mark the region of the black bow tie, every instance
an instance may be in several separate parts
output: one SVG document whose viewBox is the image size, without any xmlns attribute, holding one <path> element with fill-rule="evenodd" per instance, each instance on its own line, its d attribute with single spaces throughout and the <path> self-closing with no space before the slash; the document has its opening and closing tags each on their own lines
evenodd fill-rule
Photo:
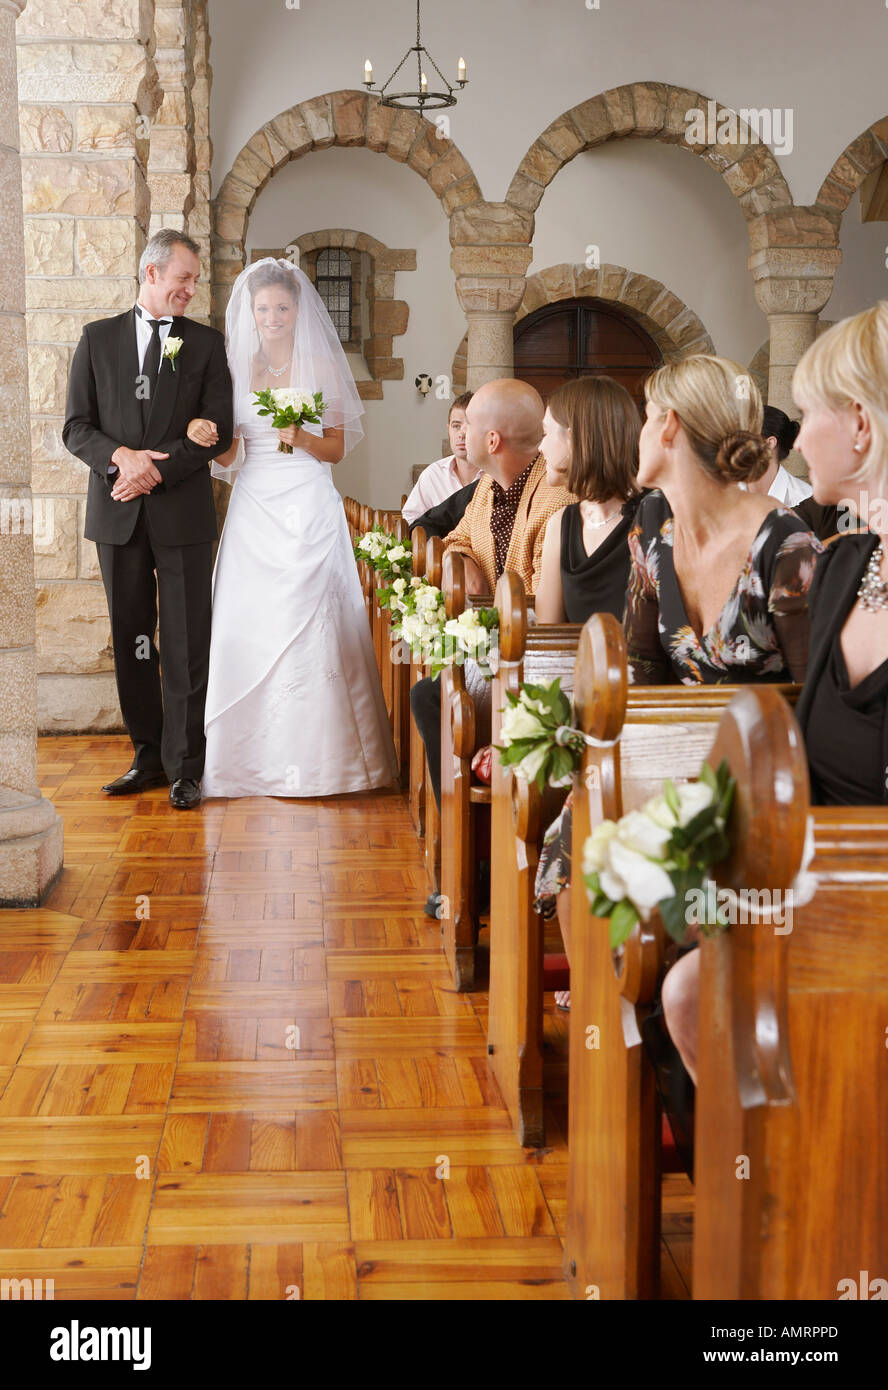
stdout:
<svg viewBox="0 0 888 1390">
<path fill-rule="evenodd" d="M 167 317 L 153 320 L 139 304 L 135 304 L 135 313 L 147 323 L 156 322 L 162 325 L 172 323 L 172 317 Z"/>
</svg>

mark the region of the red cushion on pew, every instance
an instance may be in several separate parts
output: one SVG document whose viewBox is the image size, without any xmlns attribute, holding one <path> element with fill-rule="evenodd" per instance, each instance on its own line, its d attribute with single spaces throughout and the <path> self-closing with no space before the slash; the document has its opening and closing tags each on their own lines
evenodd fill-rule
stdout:
<svg viewBox="0 0 888 1390">
<path fill-rule="evenodd" d="M 676 1148 L 674 1140 L 667 1116 L 664 1112 L 662 1119 L 661 1142 L 661 1167 L 663 1173 L 685 1173 L 685 1168 Z"/>
<path fill-rule="evenodd" d="M 543 965 L 543 988 L 544 992 L 560 991 L 569 989 L 570 983 L 570 975 L 568 959 L 565 954 L 545 954 Z"/>
</svg>

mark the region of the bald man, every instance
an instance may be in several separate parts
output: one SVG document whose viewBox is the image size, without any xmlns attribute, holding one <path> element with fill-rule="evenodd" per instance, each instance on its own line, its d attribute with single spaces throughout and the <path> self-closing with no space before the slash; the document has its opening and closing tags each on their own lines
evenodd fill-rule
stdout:
<svg viewBox="0 0 888 1390">
<path fill-rule="evenodd" d="M 466 409 L 466 450 L 468 462 L 482 469 L 482 477 L 458 526 L 444 540 L 444 549 L 455 549 L 465 556 L 467 591 L 472 594 L 493 594 L 498 578 L 506 568 L 521 575 L 527 592 L 534 593 L 538 582 L 546 523 L 554 513 L 575 500 L 565 489 L 551 487 L 545 481 L 546 467 L 538 449 L 543 430 L 544 403 L 535 388 L 517 379 L 498 379 L 484 385 L 475 392 Z"/>
<path fill-rule="evenodd" d="M 507 569 L 521 576 L 527 593 L 535 593 L 539 581 L 546 524 L 554 513 L 577 500 L 566 489 L 546 484 L 546 463 L 537 450 L 543 433 L 544 403 L 535 388 L 517 379 L 501 379 L 487 383 L 475 392 L 466 410 L 466 450 L 468 461 L 484 471 L 460 523 L 444 540 L 444 547 L 464 554 L 468 593 L 493 595 L 498 578 Z M 417 682 L 411 690 L 411 709 L 426 750 L 430 778 L 436 800 L 440 808 L 441 706 L 440 680 L 426 678 Z M 426 905 L 426 914 L 436 917 L 441 895 L 433 894 Z"/>
</svg>

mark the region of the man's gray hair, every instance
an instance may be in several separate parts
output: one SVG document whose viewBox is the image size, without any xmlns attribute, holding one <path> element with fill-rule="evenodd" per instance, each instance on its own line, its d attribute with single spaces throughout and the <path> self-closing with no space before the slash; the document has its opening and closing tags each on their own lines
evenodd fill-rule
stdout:
<svg viewBox="0 0 888 1390">
<path fill-rule="evenodd" d="M 140 284 L 144 283 L 148 265 L 153 264 L 161 272 L 171 259 L 175 245 L 181 244 L 194 254 L 199 255 L 199 245 L 195 240 L 183 232 L 170 228 L 162 228 L 153 234 L 147 243 L 140 259 L 138 277 Z"/>
</svg>

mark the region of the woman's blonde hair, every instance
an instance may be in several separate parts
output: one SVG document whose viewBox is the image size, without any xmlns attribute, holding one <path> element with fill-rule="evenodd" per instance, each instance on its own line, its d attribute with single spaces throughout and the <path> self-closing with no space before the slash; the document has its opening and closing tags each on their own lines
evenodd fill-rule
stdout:
<svg viewBox="0 0 888 1390">
<path fill-rule="evenodd" d="M 868 412 L 872 435 L 872 446 L 848 481 L 872 486 L 879 497 L 888 494 L 888 301 L 882 299 L 869 309 L 836 323 L 810 346 L 795 369 L 792 386 L 794 399 L 803 411 L 817 403 L 835 411 L 859 401 Z"/>
<path fill-rule="evenodd" d="M 659 368 L 645 382 L 645 398 L 663 411 L 672 409 L 678 417 L 704 471 L 715 480 L 727 483 L 754 481 L 766 473 L 771 461 L 769 448 L 761 435 L 763 407 L 759 390 L 749 373 L 736 362 L 720 357 L 696 354 Z"/>
</svg>

